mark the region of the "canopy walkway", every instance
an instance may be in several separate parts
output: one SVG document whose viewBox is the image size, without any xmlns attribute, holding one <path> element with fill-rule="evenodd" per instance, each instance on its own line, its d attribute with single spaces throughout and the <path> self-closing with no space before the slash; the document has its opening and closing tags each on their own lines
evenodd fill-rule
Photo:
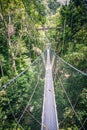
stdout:
<svg viewBox="0 0 87 130">
<path fill-rule="evenodd" d="M 42 121 L 42 129 L 40 130 L 47 130 L 45 129 L 50 130 L 58 130 L 58 122 L 57 115 L 56 106 L 55 99 L 54 88 L 53 83 L 52 70 L 52 66 L 50 62 L 50 48 L 47 48 L 47 58 L 46 65 L 45 69 L 46 69 L 45 79 L 44 98 L 43 108 Z"/>
<path fill-rule="evenodd" d="M 17 114 L 18 110 L 15 112 L 13 112 L 14 107 L 15 106 L 11 105 L 11 101 L 8 101 L 11 112 L 17 124 L 17 126 L 19 125 L 22 130 L 24 130 L 22 125 L 24 120 L 25 120 L 27 117 L 29 113 L 29 121 L 31 115 L 33 119 L 37 121 L 36 122 L 40 124 L 41 128 L 41 130 L 59 130 L 59 127 L 62 125 L 60 124 L 66 120 L 64 118 L 63 121 L 60 122 L 58 118 L 58 110 L 61 111 L 58 107 L 59 107 L 58 104 L 56 108 L 55 94 L 54 90 L 55 82 L 55 80 L 58 80 L 58 82 L 56 82 L 57 86 L 61 86 L 60 93 L 62 88 L 63 92 L 61 94 L 65 93 L 65 95 L 73 112 L 77 118 L 79 122 L 80 126 L 79 130 L 81 130 L 81 127 L 83 130 L 87 130 L 84 127 L 84 125 L 87 120 L 87 117 L 82 123 L 75 110 L 75 107 L 77 103 L 79 96 L 77 99 L 74 103 L 74 106 L 72 103 L 68 94 L 67 95 L 67 90 L 65 86 L 64 88 L 64 83 L 66 86 L 67 79 L 69 84 L 70 82 L 72 87 L 72 81 L 69 81 L 69 77 L 73 76 L 73 79 L 79 75 L 82 76 L 87 76 L 87 74 L 73 67 L 73 66 L 66 62 L 64 60 L 57 56 L 52 52 L 51 51 L 49 47 L 47 47 L 46 51 L 33 63 L 29 66 L 23 71 L 18 75 L 6 84 L 1 87 L 1 91 L 7 88 L 8 98 L 12 98 L 9 96 L 12 91 L 12 94 L 10 95 L 16 94 L 18 98 L 18 101 L 16 105 L 20 106 L 20 109 L 22 105 L 23 110 L 21 109 L 19 115 Z M 29 82 L 27 85 L 26 83 L 30 79 L 24 79 L 28 77 L 22 77 L 23 84 L 22 82 L 20 85 L 20 77 L 26 74 L 27 76 L 28 74 L 29 73 L 25 73 L 30 69 L 28 68 L 32 67 L 33 72 L 37 72 L 32 81 L 31 85 L 29 87 L 32 86 L 32 83 L 33 83 L 34 85 L 34 82 L 37 81 L 37 83 L 35 83 L 35 88 L 33 89 L 32 87 L 32 93 L 30 93 L 30 87 L 27 93 L 31 95 L 29 99 L 28 100 L 25 94 L 23 100 L 21 96 L 20 99 L 18 96 L 23 94 L 26 89 L 28 89 Z M 32 99 L 35 94 L 35 92 L 37 92 L 40 91 L 39 94 L 40 98 L 36 98 L 36 99 L 39 105 L 41 99 L 41 103 L 43 103 L 43 105 L 41 122 L 36 119 L 31 113 L 30 106 L 33 110 L 33 108 L 32 104 L 34 104 L 34 100 L 32 103 Z M 41 89 L 41 83 L 44 88 L 44 97 L 41 95 L 40 97 L 40 92 L 42 92 L 43 87 Z M 78 86 L 75 86 L 79 88 L 79 94 L 83 89 L 81 88 L 80 90 L 79 86 L 79 82 L 82 80 L 79 81 L 78 79 Z M 19 89 L 16 89 L 20 87 L 20 91 L 17 90 Z M 20 94 L 21 89 L 23 89 L 23 90 Z M 55 63 L 55 58 L 53 57 L 56 57 L 56 61 Z M 71 73 L 71 70 L 73 70 L 73 73 Z M 24 102 L 25 106 L 24 106 L 22 102 Z M 38 85 L 39 87 L 37 91 L 37 89 Z M 25 129 L 28 130 L 28 127 Z M 17 88 L 15 87 L 13 86 L 17 86 Z M 10 87 L 8 86 L 13 85 Z M 35 80 L 35 77 L 37 79 Z M 42 80 L 43 78 L 44 82 Z M 41 81 L 40 79 L 41 77 Z M 40 85 L 39 83 L 40 81 Z M 24 87 L 23 85 L 24 83 Z M 38 95 L 37 93 L 36 95 Z M 43 98 L 43 102 L 42 101 Z M 24 101 L 25 99 L 25 103 Z M 24 117 L 25 115 L 25 119 Z M 30 71 L 29 72 L 30 74 Z M 19 105 L 18 104 L 19 102 Z"/>
</svg>

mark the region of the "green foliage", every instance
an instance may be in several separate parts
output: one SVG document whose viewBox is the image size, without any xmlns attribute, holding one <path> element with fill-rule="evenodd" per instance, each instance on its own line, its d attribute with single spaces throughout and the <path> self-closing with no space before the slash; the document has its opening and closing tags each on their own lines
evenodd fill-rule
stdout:
<svg viewBox="0 0 87 130">
<path fill-rule="evenodd" d="M 55 14 L 57 9 L 60 5 L 60 3 L 56 0 L 52 1 L 54 0 L 48 0 L 48 6 L 51 12 L 51 13 Z"/>
<path fill-rule="evenodd" d="M 4 73 L 4 75 L 9 76 L 7 77 L 11 79 L 14 76 L 18 74 L 20 72 L 32 61 L 34 61 L 34 59 L 39 55 L 34 52 L 33 47 L 37 47 L 41 49 L 41 50 L 43 49 L 41 43 L 42 45 L 42 40 L 40 43 L 39 38 L 39 34 L 36 29 L 37 26 L 42 25 L 45 23 L 45 8 L 42 2 L 33 0 L 34 1 L 26 1 L 20 0 L 22 1 L 17 0 L 13 1 L 3 1 L 1 0 L 0 3 L 0 14 L 1 20 L 0 25 L 1 29 L 0 42 L 0 54 L 3 55 L 4 59 L 4 62 L 2 66 Z M 11 32 L 11 30 L 13 27 L 13 32 Z"/>
<path fill-rule="evenodd" d="M 87 57 L 86 53 L 87 41 L 87 17 L 85 17 L 86 15 L 86 7 L 84 1 L 71 0 L 69 4 L 70 5 L 65 5 L 61 7 L 60 12 L 61 16 L 60 14 L 60 20 L 58 20 L 58 26 L 60 26 L 62 27 L 62 31 L 57 30 L 55 34 L 56 48 L 56 50 L 60 56 L 64 57 L 66 61 L 67 61 L 78 68 L 84 71 L 86 71 L 85 68 L 87 67 L 86 63 L 87 65 L 86 55 Z"/>
<path fill-rule="evenodd" d="M 43 51 L 46 44 L 43 40 L 44 39 L 40 40 L 40 34 L 37 30 L 37 28 L 43 26 L 46 21 L 46 7 L 41 0 L 35 1 L 37 0 L 8 0 L 6 1 L 0 0 L 0 60 L 0 89 L 5 84 L 12 78 L 22 71 L 24 70 L 24 68 L 33 62 L 38 56 Z M 13 83 L 9 85 L 7 89 L 0 91 L 0 130 L 22 130 L 22 126 L 26 130 L 39 130 L 41 127 L 41 123 L 40 125 L 41 119 L 42 109 L 44 81 L 45 73 L 44 66 L 41 58 L 35 62 L 26 73 L 19 78 Z M 52 48 L 54 48 L 57 54 L 64 58 L 65 60 L 86 73 L 87 71 L 87 19 L 86 14 L 87 16 L 87 11 L 86 2 L 83 0 L 71 0 L 69 5 L 64 5 L 59 8 L 59 4 L 56 0 L 52 1 L 52 0 L 47 1 L 50 16 L 48 26 L 55 25 L 53 26 L 61 27 L 60 29 L 56 28 L 53 32 L 52 30 L 48 31 L 50 35 L 50 39 L 52 42 Z M 87 121 L 85 121 L 87 114 L 87 78 L 78 73 L 74 70 L 66 65 L 61 60 L 57 59 L 55 65 L 53 73 L 54 74 L 55 82 L 54 80 L 56 98 L 60 128 L 64 130 L 78 130 L 81 125 L 73 112 L 69 103 L 67 99 L 59 79 L 62 79 L 62 82 L 71 102 L 75 109 L 79 118 L 84 124 L 85 130 L 87 127 Z M 20 124 L 17 125 L 17 121 L 18 121 L 26 106 L 29 100 L 36 85 L 37 85 L 36 91 L 27 109 L 24 114 L 23 118 L 21 119 Z M 30 106 L 34 107 L 33 114 L 30 110 Z M 9 33 L 8 28 L 11 27 L 10 32 L 13 27 L 13 32 Z M 39 122 L 38 124 L 37 119 Z"/>
<path fill-rule="evenodd" d="M 42 3 L 42 2 L 34 0 L 30 1 L 32 0 L 26 1 L 28 0 L 22 0 L 22 1 L 29 16 L 29 18 L 30 16 L 34 23 L 36 23 L 37 22 L 41 24 L 44 24 L 46 20 L 45 17 L 46 13 L 45 12 L 45 7 Z M 30 7 L 30 8 L 29 9 L 29 7 Z"/>
<path fill-rule="evenodd" d="M 42 46 L 43 42 L 39 40 L 39 32 L 37 32 L 37 28 L 45 23 L 46 19 L 45 15 L 46 15 L 45 11 L 45 7 L 42 3 L 42 2 L 34 0 L 33 1 L 13 0 L 8 0 L 6 1 L 0 0 L 0 52 L 0 90 L 1 90 L 2 86 L 8 82 L 11 79 L 22 71 L 37 58 L 40 54 L 39 52 L 35 52 L 34 47 L 38 48 L 40 51 L 44 49 L 44 46 Z M 28 108 L 28 112 L 26 111 L 23 117 L 23 118 L 18 126 L 17 127 L 17 122 L 25 108 L 36 85 L 37 85 L 38 91 L 36 92 L 32 101 L 29 105 L 35 106 L 34 107 L 34 111 L 33 116 L 35 117 L 41 122 L 40 120 L 42 108 L 42 95 L 38 94 L 43 91 L 43 87 L 44 79 L 43 65 L 39 63 L 42 61 L 37 61 L 29 71 L 25 74 L 19 78 L 12 84 L 8 86 L 8 88 L 0 92 L 0 130 L 3 130 L 14 129 L 21 130 L 23 126 L 25 128 L 24 129 L 28 130 L 33 129 L 40 129 L 40 125 L 35 126 L 36 122 L 32 117 L 32 112 L 30 116 L 29 107 Z M 41 74 L 38 81 L 38 75 L 39 70 L 41 71 L 42 70 Z M 39 68 L 41 65 L 42 69 L 39 69 Z M 38 84 L 37 81 L 40 82 Z"/>
<path fill-rule="evenodd" d="M 7 89 L 0 92 L 0 110 L 2 114 L 0 115 L 0 119 L 2 123 L 3 121 L 2 125 L 0 122 L 0 129 L 19 129 L 21 130 L 22 128 L 22 127 L 26 130 L 32 130 L 36 128 L 38 130 L 42 126 L 38 125 L 38 122 L 33 118 L 36 118 L 40 123 L 41 121 L 42 107 L 43 95 L 42 97 L 43 93 L 44 79 L 45 74 L 44 67 L 42 63 L 42 59 L 40 57 L 39 60 L 38 60 L 20 77 L 15 80 L 17 81 L 15 81 L 7 87 Z M 24 114 L 20 121 L 20 123 L 17 122 L 20 118 L 23 112 L 24 112 Z M 30 111 L 30 107 L 32 106 L 35 109 L 32 111 Z M 26 105 L 27 107 L 26 111 L 25 112 Z"/>
<path fill-rule="evenodd" d="M 81 125 L 79 121 L 79 120 L 83 123 L 86 118 L 87 111 L 86 110 L 87 104 L 86 99 L 87 83 L 87 77 L 85 76 L 84 76 L 69 66 L 65 63 L 58 57 L 55 63 L 54 72 L 53 70 L 54 80 L 55 91 L 57 106 L 58 113 L 59 125 L 60 128 L 65 130 L 70 129 L 80 129 Z M 87 122 L 85 122 L 83 126 L 86 128 L 85 123 Z"/>
</svg>

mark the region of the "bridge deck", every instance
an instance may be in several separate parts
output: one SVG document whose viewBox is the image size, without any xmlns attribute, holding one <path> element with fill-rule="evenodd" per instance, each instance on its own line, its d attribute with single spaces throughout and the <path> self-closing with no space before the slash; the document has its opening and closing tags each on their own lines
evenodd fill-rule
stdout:
<svg viewBox="0 0 87 130">
<path fill-rule="evenodd" d="M 46 72 L 45 79 L 44 98 L 43 108 L 42 121 L 42 126 L 41 130 L 58 130 L 58 123 L 57 116 L 56 107 L 55 98 L 54 89 L 53 82 L 52 71 L 52 67 L 50 63 L 50 51 L 51 50 L 47 49 L 47 61 Z"/>
</svg>

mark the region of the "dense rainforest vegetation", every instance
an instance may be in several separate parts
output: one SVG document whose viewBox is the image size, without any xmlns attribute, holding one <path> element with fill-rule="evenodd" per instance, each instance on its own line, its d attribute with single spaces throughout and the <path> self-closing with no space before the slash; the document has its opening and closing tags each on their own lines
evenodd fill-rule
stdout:
<svg viewBox="0 0 87 130">
<path fill-rule="evenodd" d="M 46 51 L 45 51 L 47 44 L 46 36 L 47 36 L 51 44 L 52 51 L 51 56 L 55 53 L 57 54 L 53 70 L 53 75 L 54 81 L 55 93 L 60 130 L 87 130 L 87 77 L 85 73 L 87 73 L 87 0 L 72 0 L 68 3 L 62 4 L 56 0 L 4 0 L 0 0 L 0 130 L 41 130 L 41 120 L 43 100 L 44 87 L 45 73 L 45 69 L 43 61 L 43 55 L 42 53 L 43 51 L 46 58 Z M 83 74 L 76 72 L 78 71 L 71 67 L 65 63 L 67 62 L 83 72 Z M 44 32 L 44 27 L 53 28 Z M 3 87 L 6 83 L 8 88 Z M 14 78 L 19 74 L 20 74 L 18 78 Z M 62 61 L 61 56 L 66 62 Z M 13 79 L 8 85 L 7 83 Z M 66 98 L 68 94 L 68 99 Z M 43 28 L 43 30 L 39 29 Z"/>
</svg>

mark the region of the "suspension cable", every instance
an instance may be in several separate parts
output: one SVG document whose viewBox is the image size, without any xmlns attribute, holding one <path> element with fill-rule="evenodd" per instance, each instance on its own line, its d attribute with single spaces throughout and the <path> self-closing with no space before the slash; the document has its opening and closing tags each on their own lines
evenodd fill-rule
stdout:
<svg viewBox="0 0 87 130">
<path fill-rule="evenodd" d="M 17 120 L 11 106 L 9 98 L 8 97 L 8 102 L 10 110 L 17 124 L 16 128 L 19 124 L 22 130 L 24 130 L 22 126 L 18 123 L 20 123 L 19 119 L 17 122 Z M 34 95 L 36 88 L 37 88 L 40 77 L 41 72 L 40 74 L 39 72 L 38 79 L 38 80 L 34 90 L 29 100 L 29 102 L 26 108 L 27 110 L 27 108 L 29 105 Z M 21 120 L 26 110 L 24 110 L 24 111 L 21 116 L 20 119 Z M 41 70 L 40 68 L 39 70 Z"/>
<path fill-rule="evenodd" d="M 8 99 L 8 104 L 13 117 L 14 117 L 15 121 L 20 127 L 22 130 L 24 130 L 24 129 L 18 122 L 15 116 L 11 106 L 9 98 Z"/>
<path fill-rule="evenodd" d="M 79 95 L 78 95 L 74 104 L 74 110 L 76 106 L 79 99 Z M 63 120 L 59 122 L 59 125 L 63 123 L 71 112 L 69 113 L 68 114 Z M 54 85 L 56 81 L 56 79 L 57 75 L 56 77 L 57 73 L 57 71 L 54 78 Z"/>
<path fill-rule="evenodd" d="M 20 73 L 15 77 L 12 79 L 6 84 L 1 87 L 0 90 L 1 91 L 5 89 L 11 84 L 18 78 L 22 75 L 32 66 L 34 66 L 32 65 L 36 63 L 35 62 L 42 56 L 40 55 L 37 59 L 26 68 Z"/>
<path fill-rule="evenodd" d="M 41 126 L 42 124 L 38 119 L 27 110 L 26 110 L 29 115 Z M 46 128 L 46 130 L 48 130 L 47 126 L 43 124 L 44 128 Z"/>
<path fill-rule="evenodd" d="M 59 79 L 60 83 L 63 90 L 64 91 L 70 105 L 73 111 L 79 122 L 82 128 L 85 130 L 85 129 L 77 114 L 70 100 L 66 91 L 60 78 Z"/>
<path fill-rule="evenodd" d="M 65 118 L 61 121 L 60 121 L 59 125 L 63 124 L 63 123 L 70 114 L 72 112 L 70 111 Z M 79 98 L 79 96 L 78 96 L 75 103 L 73 107 L 75 109 L 77 103 Z"/>
<path fill-rule="evenodd" d="M 83 125 L 86 123 L 87 119 L 87 118 L 86 118 L 83 123 Z M 79 130 L 83 129 L 82 128 L 81 126 Z"/>
<path fill-rule="evenodd" d="M 35 87 L 29 100 L 23 112 L 18 121 L 19 124 L 21 120 L 22 119 L 28 107 L 29 106 L 32 99 L 35 93 L 36 89 L 38 86 L 39 81 L 40 77 L 40 74 L 39 74 L 37 83 Z"/>
<path fill-rule="evenodd" d="M 76 68 L 72 65 L 67 62 L 57 55 L 56 56 L 57 58 L 61 60 L 61 61 L 75 70 L 85 76 L 87 76 L 87 73 L 85 73 L 82 71 Z"/>
</svg>

